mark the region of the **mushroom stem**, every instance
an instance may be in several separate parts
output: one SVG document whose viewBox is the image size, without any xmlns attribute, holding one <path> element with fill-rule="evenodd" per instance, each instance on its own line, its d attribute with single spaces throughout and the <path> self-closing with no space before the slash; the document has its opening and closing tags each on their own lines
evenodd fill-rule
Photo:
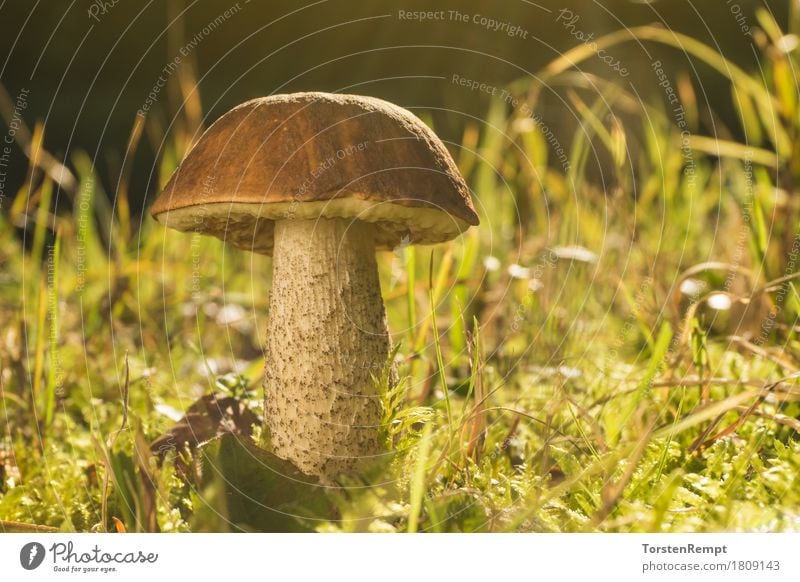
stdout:
<svg viewBox="0 0 800 582">
<path fill-rule="evenodd" d="M 266 351 L 265 410 L 273 451 L 277 455 L 292 462 L 303 472 L 329 480 L 342 472 L 351 470 L 360 459 L 380 453 L 379 432 L 382 410 L 379 394 L 372 376 L 379 377 L 387 360 L 391 345 L 376 264 L 373 226 L 360 220 L 323 219 L 315 220 L 284 219 L 275 224 L 272 286 Z"/>
</svg>

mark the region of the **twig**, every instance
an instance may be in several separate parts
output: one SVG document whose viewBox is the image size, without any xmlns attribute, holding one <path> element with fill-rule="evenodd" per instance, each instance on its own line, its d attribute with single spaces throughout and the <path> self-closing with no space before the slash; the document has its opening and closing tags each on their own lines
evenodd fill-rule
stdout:
<svg viewBox="0 0 800 582">
<path fill-rule="evenodd" d="M 753 293 L 755 295 L 778 290 L 782 284 L 796 279 L 800 278 L 800 272 L 796 272 L 773 280 L 766 283 L 762 286 L 756 289 Z"/>
<path fill-rule="evenodd" d="M 30 524 L 19 522 L 4 520 L 0 520 L 0 528 L 5 533 L 50 533 L 59 532 L 58 528 L 35 524 Z"/>
<path fill-rule="evenodd" d="M 775 413 L 777 414 L 771 414 L 762 411 L 754 410 L 750 414 L 758 417 L 767 419 L 783 426 L 787 426 L 800 434 L 800 421 L 796 419 L 783 414 Z M 740 412 L 744 412 L 748 410 L 749 407 L 741 406 L 736 409 Z"/>
</svg>

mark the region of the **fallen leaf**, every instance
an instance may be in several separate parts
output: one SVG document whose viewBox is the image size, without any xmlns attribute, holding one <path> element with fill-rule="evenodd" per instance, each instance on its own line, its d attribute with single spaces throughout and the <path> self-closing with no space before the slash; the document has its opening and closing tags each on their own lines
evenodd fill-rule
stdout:
<svg viewBox="0 0 800 582">
<path fill-rule="evenodd" d="M 124 524 L 121 520 L 114 516 L 110 516 L 114 522 L 117 533 L 126 533 L 126 529 Z"/>
<path fill-rule="evenodd" d="M 150 450 L 162 463 L 167 453 L 174 450 L 182 450 L 186 447 L 193 451 L 198 447 L 225 434 L 231 434 L 244 437 L 252 436 L 253 424 L 260 424 L 258 417 L 241 401 L 229 396 L 213 394 L 204 396 L 190 406 L 183 417 L 162 435 L 151 443 Z"/>
</svg>

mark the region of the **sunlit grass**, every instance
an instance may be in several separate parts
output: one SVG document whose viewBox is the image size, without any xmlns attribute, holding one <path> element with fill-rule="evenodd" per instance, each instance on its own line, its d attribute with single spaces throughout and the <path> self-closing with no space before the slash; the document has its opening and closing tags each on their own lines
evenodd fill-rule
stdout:
<svg viewBox="0 0 800 582">
<path fill-rule="evenodd" d="M 390 387 L 388 375 L 378 379 L 384 399 L 384 437 L 392 453 L 323 494 L 262 479 L 276 490 L 259 498 L 302 515 L 296 527 L 324 531 L 691 531 L 800 529 L 800 413 L 797 269 L 798 208 L 777 177 L 800 174 L 790 143 L 798 143 L 797 105 L 790 90 L 797 52 L 775 50 L 782 37 L 762 12 L 767 79 L 742 71 L 697 41 L 645 26 L 597 40 L 605 46 L 638 38 L 682 47 L 727 77 L 749 142 L 741 144 L 692 132 L 689 150 L 682 149 L 682 131 L 661 104 L 644 104 L 606 80 L 592 90 L 572 68 L 588 55 L 582 47 L 554 62 L 538 76 L 563 93 L 583 123 L 568 144 L 570 168 L 560 166 L 541 126 L 498 101 L 491 102 L 483 125 L 470 121 L 455 157 L 476 198 L 482 225 L 449 244 L 383 253 L 378 262 L 402 383 Z M 196 451 L 178 451 L 159 464 L 146 448 L 198 399 L 212 393 L 232 396 L 260 415 L 264 336 L 268 314 L 270 259 L 227 247 L 215 239 L 166 231 L 146 217 L 139 229 L 132 223 L 124 187 L 119 204 L 109 206 L 86 153 L 71 156 L 76 187 L 55 211 L 52 177 L 38 169 L 0 217 L 0 376 L 3 434 L 0 443 L 0 518 L 6 531 L 41 526 L 80 531 L 206 531 L 290 526 L 253 505 L 252 522 L 241 522 L 242 506 L 232 507 L 220 455 L 246 454 L 225 441 Z M 162 185 L 189 144 L 187 135 L 169 136 L 158 172 Z M 511 88 L 536 109 L 542 88 L 523 78 Z M 690 89 L 681 89 L 687 120 L 700 117 Z M 598 178 L 587 170 L 592 163 L 608 170 Z M 136 126 L 130 142 L 135 150 L 142 127 Z M 254 441 L 269 443 L 258 429 Z"/>
</svg>

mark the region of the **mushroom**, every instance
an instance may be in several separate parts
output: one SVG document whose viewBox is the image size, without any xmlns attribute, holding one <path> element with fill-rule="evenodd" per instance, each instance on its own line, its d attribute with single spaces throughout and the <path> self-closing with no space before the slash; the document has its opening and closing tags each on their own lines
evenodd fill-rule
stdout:
<svg viewBox="0 0 800 582">
<path fill-rule="evenodd" d="M 375 381 L 387 364 L 391 347 L 374 252 L 406 244 L 432 244 L 450 240 L 478 222 L 468 189 L 444 145 L 426 125 L 407 110 L 377 98 L 323 93 L 298 93 L 253 99 L 224 114 L 206 131 L 180 165 L 152 207 L 153 218 L 171 228 L 213 235 L 239 248 L 272 256 L 273 269 L 266 348 L 265 415 L 274 454 L 290 461 L 307 474 L 330 480 L 343 471 L 353 470 L 359 459 L 380 454 L 379 429 L 383 410 Z"/>
</svg>

